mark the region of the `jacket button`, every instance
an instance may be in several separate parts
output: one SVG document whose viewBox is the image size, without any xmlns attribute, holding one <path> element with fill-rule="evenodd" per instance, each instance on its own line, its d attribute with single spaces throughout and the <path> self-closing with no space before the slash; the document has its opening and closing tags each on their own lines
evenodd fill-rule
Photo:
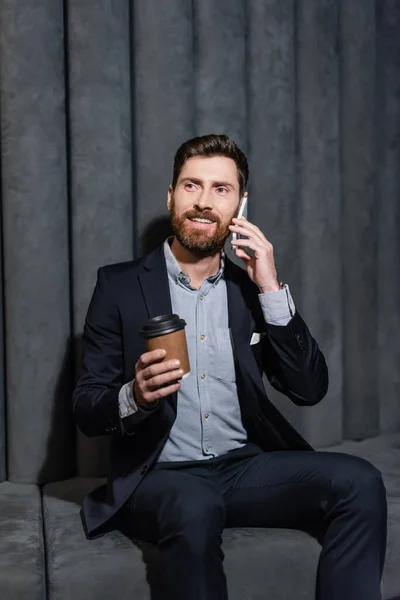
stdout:
<svg viewBox="0 0 400 600">
<path fill-rule="evenodd" d="M 146 465 L 142 468 L 141 473 L 141 475 L 143 475 L 147 472 L 148 468 L 148 466 Z"/>
</svg>

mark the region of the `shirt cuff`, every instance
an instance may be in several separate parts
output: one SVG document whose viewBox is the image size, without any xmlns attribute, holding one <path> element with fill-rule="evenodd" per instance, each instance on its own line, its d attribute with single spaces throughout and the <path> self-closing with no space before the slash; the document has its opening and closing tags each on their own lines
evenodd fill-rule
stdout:
<svg viewBox="0 0 400 600">
<path fill-rule="evenodd" d="M 119 414 L 122 419 L 133 414 L 138 411 L 138 407 L 134 400 L 133 395 L 133 380 L 132 380 L 121 387 L 119 394 L 118 400 L 119 406 Z"/>
<path fill-rule="evenodd" d="M 282 326 L 286 326 L 294 315 L 295 313 L 295 306 L 288 286 L 286 283 L 281 290 L 269 292 L 261 293 L 258 296 L 265 320 L 268 324 Z"/>
</svg>

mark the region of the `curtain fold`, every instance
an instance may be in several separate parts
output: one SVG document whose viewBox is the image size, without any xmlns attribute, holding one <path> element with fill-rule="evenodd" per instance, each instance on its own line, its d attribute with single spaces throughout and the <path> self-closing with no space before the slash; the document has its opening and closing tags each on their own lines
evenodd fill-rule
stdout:
<svg viewBox="0 0 400 600">
<path fill-rule="evenodd" d="M 0 89 L 2 186 L 3 264 L 5 312 L 5 337 L 7 400 L 7 440 L 8 478 L 15 481 L 28 482 L 36 478 L 51 479 L 59 475 L 67 476 L 74 472 L 75 455 L 63 452 L 75 435 L 69 408 L 72 374 L 68 357 L 68 344 L 70 335 L 68 217 L 66 164 L 65 97 L 63 30 L 63 2 L 55 0 L 28 1 L 2 0 L 0 48 L 1 64 Z M 58 456 L 57 462 L 49 460 L 49 456 Z"/>
<path fill-rule="evenodd" d="M 375 4 L 373 0 L 355 0 L 342 3 L 341 32 L 342 72 L 341 77 L 341 157 L 342 179 L 342 266 L 344 291 L 343 302 L 344 364 L 344 394 L 343 398 L 344 436 L 356 439 L 376 435 L 379 431 L 377 328 L 377 208 L 376 187 L 377 183 L 376 124 L 377 107 L 375 98 L 376 88 Z"/>
<path fill-rule="evenodd" d="M 66 42 L 68 65 L 68 122 L 70 199 L 71 287 L 75 363 L 79 362 L 81 335 L 88 303 L 95 284 L 97 268 L 112 262 L 128 260 L 132 257 L 133 239 L 132 162 L 132 135 L 130 56 L 130 19 L 129 4 L 124 1 L 101 3 L 101 10 L 94 10 L 94 4 L 87 1 L 72 0 L 68 3 L 66 15 Z M 85 476 L 102 465 L 107 451 L 107 440 L 90 440 L 79 434 L 77 439 L 78 473 Z"/>
</svg>

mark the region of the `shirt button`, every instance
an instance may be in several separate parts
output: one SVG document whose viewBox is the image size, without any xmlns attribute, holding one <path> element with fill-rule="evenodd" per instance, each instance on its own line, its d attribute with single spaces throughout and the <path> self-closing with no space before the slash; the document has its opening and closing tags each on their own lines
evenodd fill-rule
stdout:
<svg viewBox="0 0 400 600">
<path fill-rule="evenodd" d="M 201 375 L 201 379 L 204 379 L 206 375 L 204 373 L 202 374 Z"/>
<path fill-rule="evenodd" d="M 205 339 L 205 335 L 203 333 L 200 337 L 201 340 L 203 341 Z"/>
<path fill-rule="evenodd" d="M 207 452 L 208 454 L 209 449 L 207 446 L 205 449 L 206 454 Z"/>
<path fill-rule="evenodd" d="M 205 413 L 204 416 L 205 419 L 208 419 L 209 415 L 209 413 Z"/>
<path fill-rule="evenodd" d="M 129 413 L 132 412 L 132 407 L 129 406 L 127 409 L 127 410 Z"/>
<path fill-rule="evenodd" d="M 203 295 L 201 295 L 200 298 L 201 302 L 203 299 Z"/>
</svg>

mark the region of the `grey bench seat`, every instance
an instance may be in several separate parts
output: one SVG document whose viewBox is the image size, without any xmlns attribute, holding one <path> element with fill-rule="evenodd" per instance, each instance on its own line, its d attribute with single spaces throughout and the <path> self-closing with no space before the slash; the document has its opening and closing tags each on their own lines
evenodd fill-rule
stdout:
<svg viewBox="0 0 400 600">
<path fill-rule="evenodd" d="M 0 599 L 5 600 L 46 600 L 46 587 L 45 582 L 46 576 L 44 551 L 41 494 L 38 486 L 29 484 L 18 484 L 6 482 L 0 484 Z"/>
<path fill-rule="evenodd" d="M 157 571 L 159 567 L 157 547 L 150 544 L 134 543 L 117 531 L 87 542 L 82 529 L 79 514 L 79 508 L 85 494 L 104 480 L 76 478 L 52 484 L 45 487 L 43 500 L 49 595 L 50 600 L 105 600 L 113 597 L 118 589 L 118 600 L 161 600 L 164 591 L 157 588 Z M 318 557 L 321 549 L 316 539 L 305 532 L 282 529 L 245 528 L 224 530 L 223 545 L 230 600 L 285 600 L 294 596 L 298 600 L 313 600 Z M 347 442 L 329 450 L 352 453 L 368 459 L 382 471 L 388 493 L 389 507 L 389 525 L 388 548 L 383 583 L 384 598 L 388 599 L 400 594 L 400 434 L 390 434 L 359 442 Z"/>
</svg>

